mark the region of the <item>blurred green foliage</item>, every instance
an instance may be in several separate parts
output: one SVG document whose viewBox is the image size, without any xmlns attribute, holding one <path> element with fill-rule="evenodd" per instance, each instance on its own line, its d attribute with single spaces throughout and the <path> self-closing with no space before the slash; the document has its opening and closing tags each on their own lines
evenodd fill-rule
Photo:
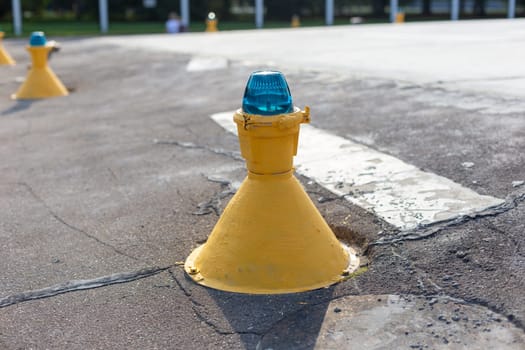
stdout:
<svg viewBox="0 0 525 350">
<path fill-rule="evenodd" d="M 62 21 L 76 24 L 80 26 L 80 22 L 89 22 L 89 27 L 98 21 L 98 0 L 20 0 L 22 4 L 24 27 L 36 23 Z M 244 28 L 253 27 L 253 12 L 254 0 L 190 0 L 190 13 L 192 26 L 191 30 L 199 30 L 209 11 L 215 12 L 219 20 L 223 25 L 230 23 L 233 27 L 237 22 Z M 180 0 L 156 0 L 156 6 L 152 8 L 144 7 L 144 0 L 108 0 L 110 19 L 110 23 L 123 22 L 165 22 L 170 12 L 179 12 L 180 6 Z M 282 23 L 278 26 L 286 25 L 293 15 L 299 15 L 302 23 L 317 21 L 322 22 L 324 18 L 324 12 L 325 0 L 265 0 L 265 28 L 270 23 Z M 347 22 L 350 16 L 365 16 L 367 22 L 383 21 L 388 19 L 388 10 L 389 0 L 334 0 L 336 22 Z M 399 0 L 400 9 L 412 8 L 408 20 L 447 19 L 442 12 L 436 15 L 432 13 L 432 4 L 439 4 L 443 8 L 448 6 L 449 0 Z M 466 18 L 465 13 L 469 12 L 471 17 L 485 16 L 485 5 L 490 0 L 472 0 L 466 9 L 467 0 L 460 0 L 461 8 L 461 17 Z M 0 20 L 11 23 L 11 0 L 0 0 Z M 525 0 L 517 0 L 518 16 L 525 16 Z M 504 16 L 506 9 L 507 0 L 496 0 L 501 2 L 501 12 L 496 16 Z M 494 6 L 495 2 L 491 1 L 490 6 Z M 234 7 L 239 10 L 233 12 Z"/>
<path fill-rule="evenodd" d="M 83 20 L 96 20 L 98 15 L 98 0 L 21 0 L 23 11 L 25 15 L 25 20 L 54 18 Z M 180 0 L 156 0 L 155 8 L 147 8 L 143 6 L 143 0 L 108 0 L 110 20 L 125 20 L 152 21 L 165 20 L 171 11 L 179 12 Z M 270 21 L 275 20 L 289 20 L 295 14 L 316 17 L 324 17 L 325 0 L 265 0 L 264 4 L 267 10 L 265 18 Z M 204 20 L 209 11 L 214 11 L 221 20 L 244 19 L 243 14 L 231 14 L 232 5 L 243 6 L 253 6 L 255 0 L 190 0 L 191 20 Z M 384 8 L 388 0 L 336 0 L 335 4 L 336 10 L 349 5 L 372 4 L 375 14 L 384 15 Z M 4 19 L 10 15 L 11 9 L 11 0 L 1 0 L 0 5 L 0 18 Z"/>
</svg>

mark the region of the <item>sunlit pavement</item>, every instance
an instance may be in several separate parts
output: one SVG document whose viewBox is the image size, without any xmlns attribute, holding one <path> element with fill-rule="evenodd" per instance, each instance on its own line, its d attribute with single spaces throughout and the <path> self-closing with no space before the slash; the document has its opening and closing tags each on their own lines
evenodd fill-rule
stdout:
<svg viewBox="0 0 525 350">
<path fill-rule="evenodd" d="M 470 90 L 493 93 L 505 96 L 524 96 L 525 74 L 525 19 L 508 20 L 482 20 L 370 25 L 358 25 L 289 29 L 260 30 L 255 37 L 253 31 L 234 31 L 230 32 L 175 35 L 136 36 L 131 40 L 121 37 L 109 37 L 104 42 L 125 46 L 220 57 L 251 62 L 273 64 L 290 68 L 330 72 L 358 77 L 373 77 L 407 81 L 423 85 L 449 89 Z"/>
</svg>

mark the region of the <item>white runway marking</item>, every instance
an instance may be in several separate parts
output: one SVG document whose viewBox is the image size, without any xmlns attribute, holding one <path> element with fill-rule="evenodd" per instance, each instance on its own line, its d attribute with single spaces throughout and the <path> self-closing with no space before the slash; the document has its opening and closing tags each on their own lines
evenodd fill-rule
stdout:
<svg viewBox="0 0 525 350">
<path fill-rule="evenodd" d="M 187 63 L 186 70 L 189 72 L 193 72 L 213 70 L 224 69 L 228 67 L 228 60 L 224 58 L 216 57 L 194 57 Z"/>
<path fill-rule="evenodd" d="M 299 149 L 294 162 L 297 172 L 313 180 L 328 190 L 373 213 L 402 230 L 413 229 L 420 225 L 453 219 L 461 215 L 474 213 L 504 203 L 502 199 L 481 195 L 446 178 L 419 169 L 396 158 L 309 125 L 301 125 Z M 212 115 L 211 118 L 229 132 L 237 133 L 236 126 L 233 120 L 233 112 L 225 112 Z"/>
</svg>

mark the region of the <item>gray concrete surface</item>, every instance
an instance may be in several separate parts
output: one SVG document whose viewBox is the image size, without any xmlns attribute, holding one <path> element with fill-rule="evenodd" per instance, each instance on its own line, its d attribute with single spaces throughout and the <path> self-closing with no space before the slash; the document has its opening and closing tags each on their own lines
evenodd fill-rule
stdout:
<svg viewBox="0 0 525 350">
<path fill-rule="evenodd" d="M 210 40 L 209 33 L 175 36 L 163 35 L 136 37 L 132 41 L 122 37 L 107 38 L 105 42 L 128 47 L 140 47 L 155 50 L 182 52 L 207 56 L 218 56 L 258 63 L 276 64 L 308 70 L 329 71 L 361 78 L 366 77 L 387 78 L 442 88 L 484 92 L 506 96 L 510 95 L 524 97 L 525 71 L 524 65 L 525 19 L 506 20 L 448 21 L 438 22 L 371 25 L 339 26 L 323 28 L 278 29 L 259 31 L 255 40 L 252 31 L 241 31 L 225 32 Z"/>
<path fill-rule="evenodd" d="M 25 74 L 27 60 L 22 41 L 6 41 L 6 47 L 19 63 L 16 67 L 2 67 L 0 114 L 0 349 L 133 349 L 270 348 L 274 349 L 353 348 L 346 335 L 354 334 L 352 316 L 362 329 L 382 329 L 375 323 L 366 328 L 367 320 L 348 311 L 359 304 L 365 311 L 377 306 L 373 302 L 388 295 L 416 306 L 416 319 L 438 318 L 440 330 L 416 331 L 422 324 L 414 322 L 398 337 L 399 348 L 433 348 L 482 349 L 503 336 L 508 348 L 522 347 L 525 317 L 524 278 L 525 187 L 515 182 L 525 180 L 525 123 L 522 98 L 483 89 L 477 92 L 460 84 L 443 86 L 390 76 L 387 63 L 376 77 L 332 70 L 329 65 L 312 67 L 276 61 L 270 66 L 285 71 L 297 106 L 311 105 L 314 125 L 394 156 L 484 194 L 506 199 L 506 206 L 499 211 L 401 233 L 364 210 L 334 196 L 307 178 L 300 179 L 338 237 L 357 247 L 368 265 L 359 276 L 330 288 L 292 295 L 254 296 L 220 292 L 197 286 L 185 277 L 179 263 L 206 238 L 244 172 L 235 138 L 209 119 L 209 115 L 239 107 L 246 80 L 252 70 L 268 66 L 267 56 L 252 54 L 250 63 L 238 55 L 243 43 L 229 52 L 227 68 L 204 71 L 186 71 L 192 55 L 174 51 L 117 45 L 112 38 L 63 41 L 63 51 L 52 59 L 52 67 L 73 93 L 68 97 L 40 101 L 18 102 L 7 99 Z M 249 33 L 220 33 L 208 36 L 165 37 L 171 42 L 194 39 L 203 47 L 220 48 L 223 39 Z M 326 29 L 290 31 L 305 44 L 314 34 L 322 36 Z M 447 323 L 440 316 L 452 317 L 457 307 L 473 322 Z M 508 71 L 523 69 L 511 55 L 502 55 Z M 357 28 L 362 32 L 384 30 L 384 25 Z M 261 39 L 274 32 L 274 40 L 288 31 L 263 31 Z M 452 310 L 434 304 L 448 300 L 457 305 Z M 370 300 L 370 304 L 361 304 L 354 296 Z M 412 28 L 392 26 L 394 31 Z M 511 21 L 509 29 L 522 22 Z M 343 335 L 336 339 L 330 331 Z"/>
</svg>

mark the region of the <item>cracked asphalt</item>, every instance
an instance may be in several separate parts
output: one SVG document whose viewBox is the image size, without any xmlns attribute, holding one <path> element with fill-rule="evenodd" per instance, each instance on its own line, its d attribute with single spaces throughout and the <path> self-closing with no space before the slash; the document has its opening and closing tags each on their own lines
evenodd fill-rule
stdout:
<svg viewBox="0 0 525 350">
<path fill-rule="evenodd" d="M 180 264 L 196 246 L 204 242 L 245 173 L 236 138 L 209 119 L 212 113 L 238 109 L 249 72 L 268 65 L 230 60 L 227 68 L 208 71 L 185 71 L 191 56 L 187 54 L 126 48 L 92 40 L 64 39 L 62 52 L 52 58 L 51 66 L 72 93 L 69 97 L 37 101 L 11 101 L 7 97 L 16 90 L 28 67 L 23 41 L 9 41 L 5 44 L 18 63 L 15 67 L 1 67 L 0 132 L 0 349 L 305 349 L 342 347 L 326 334 L 339 326 L 341 334 L 351 334 L 352 325 L 343 326 L 362 296 L 368 304 L 390 300 L 397 305 L 440 310 L 434 321 L 424 320 L 423 334 L 399 329 L 393 344 L 397 348 L 431 349 L 436 348 L 480 349 L 493 343 L 483 337 L 504 326 L 514 337 L 504 339 L 505 350 L 524 347 L 525 313 L 525 186 L 515 184 L 525 179 L 525 117 L 520 107 L 521 99 L 401 81 L 279 66 L 286 74 L 296 105 L 312 107 L 312 124 L 394 156 L 484 194 L 506 199 L 506 207 L 403 234 L 371 214 L 332 194 L 305 177 L 299 179 L 338 237 L 356 247 L 367 263 L 366 272 L 332 287 L 304 293 L 266 296 L 241 295 L 202 288 L 186 277 Z M 462 312 L 474 315 L 465 321 L 470 337 L 451 332 Z M 467 162 L 475 164 L 467 168 L 460 164 Z"/>
</svg>

